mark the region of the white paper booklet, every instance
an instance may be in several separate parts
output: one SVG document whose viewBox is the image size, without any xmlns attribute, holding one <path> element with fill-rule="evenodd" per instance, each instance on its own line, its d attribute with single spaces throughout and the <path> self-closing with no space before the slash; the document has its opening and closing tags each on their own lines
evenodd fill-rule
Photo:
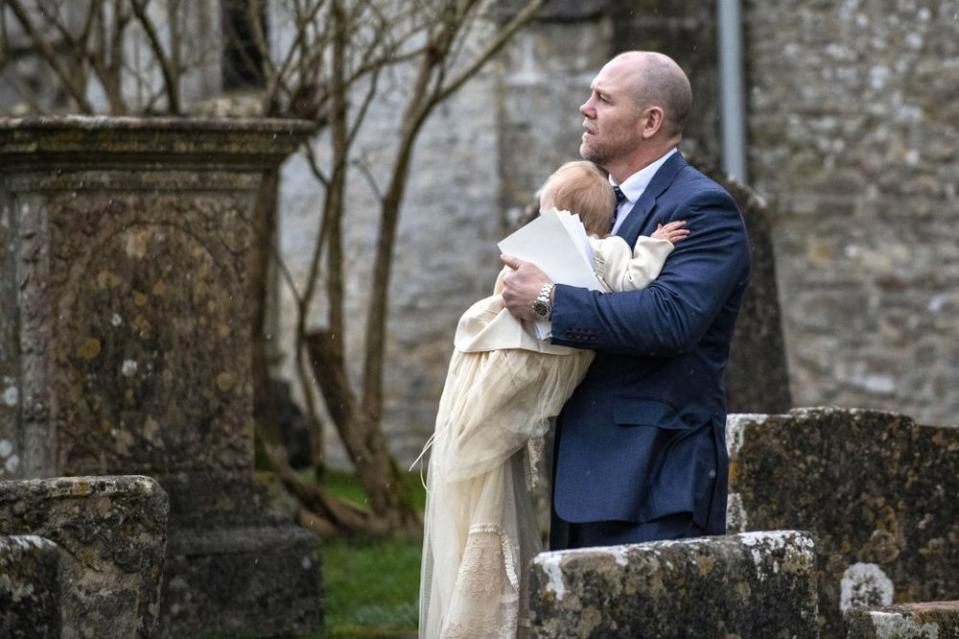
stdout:
<svg viewBox="0 0 959 639">
<path fill-rule="evenodd" d="M 498 243 L 501 254 L 510 255 L 534 263 L 555 282 L 595 290 L 603 290 L 594 273 L 592 255 L 584 226 L 577 215 L 564 211 L 558 211 L 554 208 L 542 214 Z M 550 322 L 536 322 L 537 338 L 547 337 Z"/>
</svg>

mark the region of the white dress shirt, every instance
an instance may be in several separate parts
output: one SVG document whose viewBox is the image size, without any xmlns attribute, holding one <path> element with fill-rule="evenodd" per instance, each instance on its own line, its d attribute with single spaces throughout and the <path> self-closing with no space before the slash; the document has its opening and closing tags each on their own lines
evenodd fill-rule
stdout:
<svg viewBox="0 0 959 639">
<path fill-rule="evenodd" d="M 664 164 L 667 159 L 677 152 L 678 148 L 674 147 L 652 163 L 628 177 L 622 184 L 617 185 L 613 178 L 609 176 L 610 185 L 619 187 L 627 199 L 618 206 L 616 221 L 611 231 L 611 235 L 616 234 L 660 167 Z"/>
</svg>

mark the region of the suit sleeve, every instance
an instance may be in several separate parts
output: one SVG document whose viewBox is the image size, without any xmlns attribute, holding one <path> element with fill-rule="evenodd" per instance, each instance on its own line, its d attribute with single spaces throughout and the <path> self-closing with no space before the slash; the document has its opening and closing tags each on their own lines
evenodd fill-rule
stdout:
<svg viewBox="0 0 959 639">
<path fill-rule="evenodd" d="M 734 289 L 748 277 L 749 251 L 742 219 L 732 197 L 721 191 L 708 191 L 696 195 L 672 213 L 669 219 L 685 219 L 691 235 L 677 244 L 658 277 L 645 289 L 617 293 L 602 293 L 560 284 L 556 285 L 552 321 L 552 343 L 626 355 L 649 356 L 670 356 L 680 354 L 696 345 L 705 333 Z"/>
</svg>

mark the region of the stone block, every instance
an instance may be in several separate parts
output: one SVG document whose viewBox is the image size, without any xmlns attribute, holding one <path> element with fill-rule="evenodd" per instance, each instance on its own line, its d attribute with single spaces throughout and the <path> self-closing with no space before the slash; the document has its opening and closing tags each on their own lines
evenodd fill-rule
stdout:
<svg viewBox="0 0 959 639">
<path fill-rule="evenodd" d="M 282 636 L 303 636 L 322 626 L 323 604 L 320 588 L 321 556 L 315 535 L 294 526 L 258 527 L 182 531 L 170 539 L 167 550 L 167 582 L 164 589 L 161 638 L 218 636 L 241 637 L 272 637 L 278 635 L 277 610 L 283 613 Z"/>
<path fill-rule="evenodd" d="M 62 588 L 59 608 L 64 638 L 98 637 L 153 638 L 159 611 L 161 578 L 165 548 L 168 505 L 166 495 L 154 479 L 134 476 L 118 477 L 101 476 L 0 482 L 0 535 L 30 534 L 46 538 L 62 551 Z"/>
<path fill-rule="evenodd" d="M 0 536 L 0 637 L 7 639 L 61 639 L 61 557 L 57 545 L 46 539 L 31 535 L 18 536 Z"/>
<path fill-rule="evenodd" d="M 727 425 L 727 444 L 730 452 L 728 531 L 803 528 L 815 536 L 819 575 L 819 610 L 823 637 L 843 637 L 843 611 L 856 607 L 873 607 L 899 603 L 954 599 L 959 591 L 959 487 L 959 429 L 918 425 L 905 415 L 874 411 L 831 408 L 798 409 L 784 415 L 730 415 Z"/>
<path fill-rule="evenodd" d="M 959 639 L 959 601 L 947 601 L 896 605 L 873 609 L 858 608 L 848 611 L 845 616 L 847 627 L 846 639 Z"/>
<path fill-rule="evenodd" d="M 772 637 L 817 638 L 817 603 L 814 544 L 810 535 L 797 531 L 772 531 L 644 544 L 543 553 L 533 559 L 531 587 L 531 637 L 539 639 L 595 639 L 617 637 L 660 639 L 699 637 L 730 637 L 764 639 Z"/>
</svg>

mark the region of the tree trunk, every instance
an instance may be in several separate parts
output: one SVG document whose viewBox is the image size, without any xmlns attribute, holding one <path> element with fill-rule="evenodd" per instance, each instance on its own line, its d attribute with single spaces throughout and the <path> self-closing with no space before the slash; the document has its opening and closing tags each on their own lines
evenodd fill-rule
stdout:
<svg viewBox="0 0 959 639">
<path fill-rule="evenodd" d="M 343 367 L 335 364 L 336 350 L 331 344 L 331 335 L 326 331 L 313 331 L 305 336 L 305 341 L 317 382 L 335 426 L 368 496 L 371 510 L 375 517 L 384 521 L 388 528 L 419 534 L 422 529 L 422 524 L 406 480 L 389 451 L 378 420 L 362 407 L 357 406 Z"/>
</svg>

